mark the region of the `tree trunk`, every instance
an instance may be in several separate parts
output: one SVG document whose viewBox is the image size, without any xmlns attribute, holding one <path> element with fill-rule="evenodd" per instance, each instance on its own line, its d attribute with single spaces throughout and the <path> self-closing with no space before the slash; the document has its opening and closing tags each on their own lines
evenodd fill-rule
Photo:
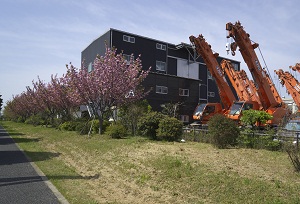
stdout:
<svg viewBox="0 0 300 204">
<path fill-rule="evenodd" d="M 101 112 L 98 116 L 99 124 L 99 132 L 97 132 L 101 135 L 103 131 L 103 118 Z"/>
<path fill-rule="evenodd" d="M 99 134 L 101 135 L 102 134 L 103 124 L 103 119 L 101 119 L 103 118 L 99 119 Z"/>
</svg>

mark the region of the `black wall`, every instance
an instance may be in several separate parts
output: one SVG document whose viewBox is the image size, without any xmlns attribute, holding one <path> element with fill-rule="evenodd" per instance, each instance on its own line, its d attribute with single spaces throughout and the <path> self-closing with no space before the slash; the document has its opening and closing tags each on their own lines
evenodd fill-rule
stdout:
<svg viewBox="0 0 300 204">
<path fill-rule="evenodd" d="M 193 111 L 198 103 L 199 91 L 199 80 L 185 79 L 180 77 L 176 77 L 169 75 L 164 75 L 156 73 L 150 73 L 144 81 L 143 85 L 146 91 L 152 89 L 146 97 L 153 110 L 162 111 L 161 104 L 171 103 L 175 103 L 179 102 L 181 105 L 179 109 L 179 113 L 183 115 L 188 115 L 192 116 Z M 156 86 L 164 86 L 168 87 L 168 94 L 160 94 L 156 93 Z M 179 96 L 179 88 L 185 89 L 189 89 L 189 96 Z"/>
<path fill-rule="evenodd" d="M 85 63 L 84 64 L 86 68 L 91 61 L 93 63 L 97 55 L 104 56 L 105 52 L 105 45 L 106 43 L 109 47 L 110 45 L 110 31 L 108 31 L 95 40 L 86 48 L 82 51 L 81 56 L 81 61 L 82 63 L 84 60 Z"/>
<path fill-rule="evenodd" d="M 122 50 L 124 55 L 125 54 L 129 55 L 134 54 L 135 59 L 140 55 L 141 55 L 140 59 L 142 60 L 143 68 L 145 70 L 146 70 L 150 67 L 152 67 L 152 71 L 154 72 L 156 68 L 156 60 L 166 62 L 167 58 L 167 56 L 166 51 L 156 49 L 156 43 L 159 43 L 167 45 L 166 43 L 163 43 L 159 41 L 155 41 L 150 39 L 141 37 L 133 34 L 128 33 L 115 30 L 112 30 L 112 46 L 116 47 L 120 53 Z M 123 41 L 123 35 L 125 35 L 130 36 L 135 38 L 135 43 L 132 43 Z"/>
</svg>

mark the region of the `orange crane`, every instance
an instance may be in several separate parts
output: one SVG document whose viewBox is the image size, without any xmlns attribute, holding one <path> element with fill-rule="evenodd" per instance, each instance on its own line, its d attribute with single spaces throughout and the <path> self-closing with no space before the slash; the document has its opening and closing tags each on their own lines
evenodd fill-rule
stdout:
<svg viewBox="0 0 300 204">
<path fill-rule="evenodd" d="M 235 70 L 232 65 L 230 61 L 225 59 L 221 61 L 221 67 L 228 77 L 231 83 L 236 91 L 240 101 L 246 101 L 246 100 L 250 101 L 254 101 L 258 102 L 259 106 L 261 106 L 261 104 L 255 88 L 253 82 L 254 81 L 249 80 L 248 76 L 244 70 L 238 71 Z"/>
<path fill-rule="evenodd" d="M 212 50 L 211 51 L 211 46 L 207 43 L 202 35 L 199 35 L 199 37 L 190 36 L 190 41 L 195 47 L 198 54 L 201 55 L 208 69 L 216 81 L 217 86 L 219 91 L 220 97 L 224 107 L 223 111 L 220 110 L 221 104 L 215 104 L 215 110 L 219 110 L 219 113 L 227 114 L 227 116 L 231 115 L 233 120 L 239 120 L 241 116 L 241 111 L 248 109 L 258 109 L 259 107 L 257 102 L 244 99 L 237 101 L 235 96 L 226 80 L 224 72 L 222 71 L 218 62 L 216 58 L 218 57 L 218 53 L 214 54 Z M 198 109 L 201 107 L 202 108 L 206 107 L 201 103 L 196 109 L 192 118 L 196 119 L 199 117 L 199 113 Z M 201 117 L 206 120 L 217 113 L 213 113 L 211 114 L 207 114 L 207 117 Z M 233 84 L 233 86 L 236 90 L 240 92 L 240 90 Z M 205 106 L 210 105 L 209 103 Z M 230 64 L 232 67 L 231 63 Z"/>
<path fill-rule="evenodd" d="M 242 69 L 239 73 L 240 76 L 245 83 L 245 86 L 248 92 L 251 97 L 252 102 L 253 101 L 257 101 L 259 104 L 261 110 L 262 108 L 262 103 L 261 105 L 260 99 L 257 92 L 256 87 L 253 80 L 250 80 L 247 75 L 245 71 L 243 70 Z"/>
<path fill-rule="evenodd" d="M 199 35 L 199 37 L 190 36 L 189 38 L 192 44 L 195 48 L 197 52 L 203 59 L 207 67 L 211 74 L 215 79 L 219 92 L 219 93 L 222 104 L 219 103 L 215 103 L 199 104 L 196 108 L 193 115 L 193 120 L 200 120 L 204 124 L 214 115 L 218 113 L 222 114 L 231 107 L 236 98 L 226 80 L 225 76 L 222 71 L 216 58 L 220 55 L 217 53 L 213 53 L 210 45 L 206 41 L 203 36 L 204 35 Z M 223 110 L 222 103 L 224 108 Z"/>
<path fill-rule="evenodd" d="M 277 70 L 275 70 L 275 72 L 278 76 L 282 85 L 286 85 L 285 86 L 288 92 L 292 97 L 298 108 L 298 112 L 300 113 L 300 82 L 295 78 L 294 78 L 292 74 L 286 71 L 285 72 L 281 69 Z"/>
<path fill-rule="evenodd" d="M 295 71 L 298 71 L 300 74 L 300 63 L 296 63 L 296 65 L 294 66 L 290 66 L 291 69 Z"/>
<path fill-rule="evenodd" d="M 245 78 L 249 79 L 248 78 L 245 72 L 244 74 L 243 72 L 244 76 L 241 76 L 240 71 L 235 71 L 230 61 L 225 59 L 221 61 L 221 67 L 228 77 L 239 98 L 239 101 L 234 102 L 227 115 L 227 117 L 228 117 L 236 121 L 239 121 L 242 115 L 242 111 L 245 110 L 251 109 L 258 110 L 260 109 L 260 101 L 258 100 L 251 100 L 254 95 L 251 85 L 247 82 Z"/>
<path fill-rule="evenodd" d="M 259 96 L 263 109 L 270 114 L 274 117 L 269 121 L 267 123 L 272 126 L 276 126 L 280 124 L 282 120 L 289 112 L 285 106 L 275 86 L 266 71 L 261 65 L 255 52 L 255 50 L 259 45 L 256 43 L 252 43 L 250 39 L 250 34 L 246 33 L 243 27 L 239 21 L 234 24 L 230 23 L 226 23 L 226 29 L 228 32 L 227 38 L 233 38 L 234 42 L 230 44 L 233 56 L 238 46 L 241 54 L 250 71 L 255 82 L 257 86 L 257 92 Z"/>
</svg>

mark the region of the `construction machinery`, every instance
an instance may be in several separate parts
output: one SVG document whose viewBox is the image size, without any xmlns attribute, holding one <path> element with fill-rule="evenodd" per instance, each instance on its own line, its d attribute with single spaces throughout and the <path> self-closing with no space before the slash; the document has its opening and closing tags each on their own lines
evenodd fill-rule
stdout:
<svg viewBox="0 0 300 204">
<path fill-rule="evenodd" d="M 262 68 L 262 67 L 254 50 L 259 46 L 257 43 L 253 43 L 250 39 L 250 34 L 246 33 L 243 27 L 239 21 L 234 24 L 232 23 L 226 23 L 226 29 L 228 32 L 227 38 L 231 38 L 235 41 L 230 44 L 232 54 L 234 55 L 238 46 L 241 54 L 251 73 L 255 83 L 257 87 L 257 92 L 259 96 L 263 109 L 268 113 L 269 113 L 274 117 L 270 120 L 266 123 L 273 126 L 278 126 L 282 120 L 289 112 L 281 98 L 276 88 L 268 74 L 266 68 Z"/>
<path fill-rule="evenodd" d="M 290 73 L 281 69 L 277 70 L 275 70 L 275 72 L 278 76 L 282 85 L 286 85 L 285 86 L 288 92 L 292 97 L 294 101 L 298 108 L 298 113 L 300 113 L 300 82 Z"/>
<path fill-rule="evenodd" d="M 208 69 L 211 74 L 215 79 L 218 88 L 221 101 L 223 105 L 223 110 L 220 103 L 212 103 L 202 104 L 198 105 L 192 117 L 196 120 L 202 120 L 202 124 L 203 123 L 207 122 L 214 114 L 218 113 L 222 113 L 226 115 L 231 115 L 233 120 L 239 120 L 241 116 L 241 111 L 249 109 L 258 109 L 259 106 L 257 102 L 248 100 L 243 98 L 242 100 L 237 100 L 231 88 L 227 82 L 225 75 L 220 66 L 217 60 L 218 53 L 213 53 L 210 45 L 204 39 L 203 35 L 199 35 L 199 37 L 190 36 L 190 40 L 192 44 L 195 48 L 197 52 L 203 59 Z M 240 90 L 233 84 L 233 87 L 238 91 Z M 232 66 L 229 61 L 230 66 Z"/>
<path fill-rule="evenodd" d="M 245 86 L 247 91 L 250 96 L 252 101 L 257 101 L 259 103 L 260 109 L 262 109 L 262 105 L 260 101 L 260 99 L 258 95 L 254 81 L 249 79 L 245 71 L 243 70 L 242 69 L 239 73 L 240 76 L 245 83 Z"/>
<path fill-rule="evenodd" d="M 253 81 L 249 79 L 245 71 L 244 70 L 236 71 L 233 67 L 230 61 L 225 59 L 221 61 L 221 67 L 224 72 L 225 72 L 238 95 L 240 101 L 247 101 L 245 100 L 251 101 L 255 101 L 261 106 L 260 100 L 259 98 Z"/>
<path fill-rule="evenodd" d="M 256 91 L 250 83 L 250 81 L 247 76 L 246 72 L 244 70 L 240 71 L 236 71 L 233 67 L 231 62 L 229 60 L 223 59 L 221 62 L 221 67 L 223 71 L 224 72 L 225 72 L 230 81 L 238 96 L 239 100 L 239 101 L 234 102 L 234 103 L 227 114 L 227 117 L 236 121 L 239 121 L 242 115 L 242 111 L 245 110 L 251 109 L 258 110 L 261 108 L 261 104 Z"/>
<path fill-rule="evenodd" d="M 203 36 L 204 35 L 199 35 L 199 37 L 190 36 L 189 39 L 199 55 L 203 58 L 208 70 L 215 79 L 218 89 L 220 97 L 222 103 L 215 103 L 199 104 L 196 108 L 193 115 L 193 120 L 199 121 L 203 124 L 206 124 L 211 117 L 217 113 L 222 114 L 230 108 L 236 99 L 231 89 L 226 80 L 225 76 L 222 71 L 216 58 L 220 55 L 217 53 L 213 53 L 210 45 L 206 41 Z"/>
<path fill-rule="evenodd" d="M 290 66 L 291 69 L 295 71 L 298 71 L 300 74 L 300 63 L 296 63 L 295 66 Z"/>
</svg>

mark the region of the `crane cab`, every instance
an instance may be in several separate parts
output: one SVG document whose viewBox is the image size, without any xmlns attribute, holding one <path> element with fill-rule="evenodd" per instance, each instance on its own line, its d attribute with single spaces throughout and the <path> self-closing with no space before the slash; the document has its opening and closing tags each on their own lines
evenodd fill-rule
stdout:
<svg viewBox="0 0 300 204">
<path fill-rule="evenodd" d="M 202 103 L 204 104 L 199 104 L 196 108 L 193 114 L 193 118 L 195 121 L 199 121 L 202 124 L 207 124 L 210 118 L 216 114 L 222 114 L 223 110 L 222 109 L 222 105 L 219 103 Z"/>
<path fill-rule="evenodd" d="M 258 102 L 254 101 L 237 101 L 239 102 L 234 102 L 229 111 L 227 115 L 227 117 L 235 121 L 240 121 L 240 119 L 242 116 L 242 111 L 251 109 L 255 110 L 259 110 L 259 106 Z"/>
</svg>

